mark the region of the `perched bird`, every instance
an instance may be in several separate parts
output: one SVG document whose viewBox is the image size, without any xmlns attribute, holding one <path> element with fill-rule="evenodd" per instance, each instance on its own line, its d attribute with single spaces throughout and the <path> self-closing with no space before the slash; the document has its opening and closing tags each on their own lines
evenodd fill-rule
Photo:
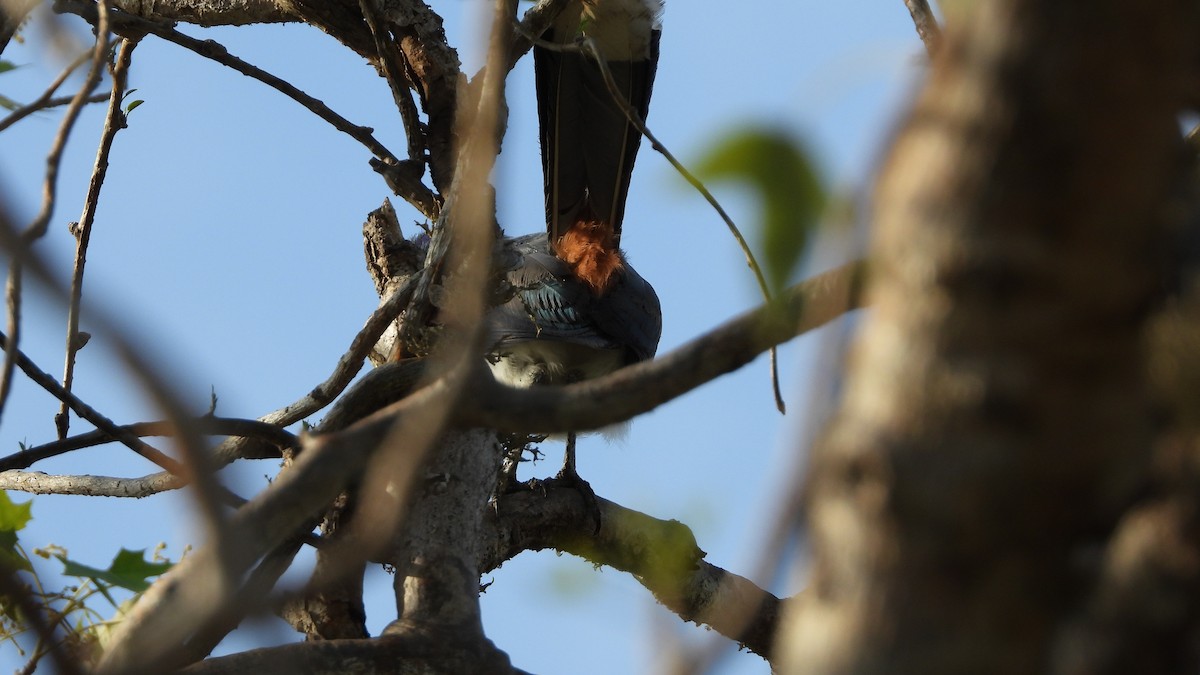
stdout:
<svg viewBox="0 0 1200 675">
<path fill-rule="evenodd" d="M 662 0 L 571 0 L 534 49 L 534 58 L 545 193 L 546 233 L 507 240 L 506 278 L 514 294 L 488 315 L 488 361 L 496 379 L 517 387 L 569 383 L 600 376 L 654 355 L 661 335 L 661 306 L 653 288 L 630 265 L 619 245 L 630 179 L 641 136 L 612 95 L 598 64 L 575 46 L 579 39 L 589 39 L 603 58 L 620 94 L 644 120 L 648 109 L 658 56 Z M 562 476 L 575 478 L 573 434 L 569 434 Z"/>
<path fill-rule="evenodd" d="M 650 284 L 625 262 L 612 277 L 605 293 L 600 294 L 572 273 L 571 266 L 550 252 L 546 234 L 538 233 L 505 241 L 509 258 L 505 277 L 514 295 L 506 303 L 490 311 L 488 324 L 489 362 L 495 378 L 511 386 L 526 387 L 544 384 L 567 384 L 608 374 L 623 366 L 653 357 L 662 331 L 660 301 Z"/>
</svg>

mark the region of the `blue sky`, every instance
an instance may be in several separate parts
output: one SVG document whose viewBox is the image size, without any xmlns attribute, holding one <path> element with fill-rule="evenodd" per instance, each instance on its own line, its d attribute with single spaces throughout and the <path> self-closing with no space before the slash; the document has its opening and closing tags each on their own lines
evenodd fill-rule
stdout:
<svg viewBox="0 0 1200 675">
<path fill-rule="evenodd" d="M 377 301 L 363 264 L 360 229 L 364 216 L 389 194 L 369 165 L 365 149 L 273 90 L 153 37 L 137 47 L 130 82 L 144 103 L 117 137 L 88 256 L 84 303 L 118 318 L 200 414 L 215 389 L 220 415 L 254 418 L 296 399 L 327 376 Z M 683 162 L 694 164 L 719 137 L 745 124 L 781 125 L 806 143 L 837 193 L 860 195 L 921 71 L 923 50 L 901 1 L 812 2 L 677 0 L 666 7 L 661 59 L 648 125 Z M 819 336 L 807 336 L 783 348 L 780 364 L 789 415 L 774 412 L 765 357 L 637 420 L 621 443 L 588 436 L 579 443 L 579 469 L 600 495 L 635 510 L 688 523 L 712 563 L 750 576 L 782 490 L 802 464 L 808 390 L 817 366 Z M 535 672 L 614 673 L 657 673 L 664 640 L 704 641 L 712 634 L 679 621 L 628 576 L 565 556 L 526 553 L 499 569 L 482 601 L 487 633 L 521 667 Z M 635 267 L 657 288 L 665 312 L 661 354 L 757 304 L 754 281 L 721 221 L 661 158 L 644 146 L 635 172 L 622 243 Z M 403 152 L 403 138 L 387 86 L 363 61 L 320 32 L 303 27 L 263 26 L 187 33 L 221 41 L 231 52 L 300 86 L 355 123 L 367 125 L 396 153 Z M 104 567 L 120 547 L 139 549 L 167 541 L 170 556 L 199 541 L 186 493 L 132 501 L 42 496 L 34 499 L 34 521 L 21 537 L 27 545 L 60 544 L 81 561 Z M 510 126 L 495 173 L 501 225 L 514 235 L 544 227 L 531 64 L 526 58 L 508 79 Z M 52 111 L 25 120 L 0 135 L 0 196 L 25 220 L 38 209 L 43 158 L 61 117 Z M 104 110 L 96 105 L 83 114 L 67 150 L 51 231 L 37 246 L 67 279 L 74 244 L 65 223 L 78 219 Z M 78 358 L 76 392 L 119 423 L 160 417 L 97 336 Z M 55 401 L 19 376 L 0 425 L 0 453 L 52 439 Z M 30 101 L 60 66 L 36 21 L 3 57 L 24 67 L 0 76 L 0 95 Z M 50 373 L 61 373 L 65 311 L 31 287 L 26 298 L 23 349 Z M 154 469 L 119 446 L 76 453 L 34 467 L 45 472 L 137 476 Z M 441 0 L 431 4 L 447 17 L 447 32 L 474 73 L 481 1 Z M 754 242 L 755 201 L 738 185 L 710 186 Z M 377 632 L 393 611 L 389 576 L 376 568 L 368 577 L 370 623 Z M 294 638 L 280 622 L 262 621 L 228 639 L 224 651 Z M 259 490 L 278 466 L 260 461 L 225 473 L 230 485 L 245 496 Z M 765 661 L 734 652 L 720 662 L 721 673 L 768 673 Z M 548 442 L 549 456 L 531 474 L 553 474 L 562 449 Z M 0 672 L 21 664 L 12 647 L 0 647 Z M 408 235 L 417 214 L 394 198 Z M 798 582 L 786 579 L 772 589 L 783 596 L 798 591 Z M 815 256 L 813 269 L 838 263 L 830 256 Z"/>
</svg>

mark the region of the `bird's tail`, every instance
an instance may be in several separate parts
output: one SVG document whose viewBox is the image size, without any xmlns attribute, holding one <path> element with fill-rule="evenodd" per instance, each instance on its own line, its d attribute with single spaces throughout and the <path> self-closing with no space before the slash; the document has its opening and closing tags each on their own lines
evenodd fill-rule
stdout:
<svg viewBox="0 0 1200 675">
<path fill-rule="evenodd" d="M 534 55 L 544 177 L 547 225 L 551 243 L 557 248 L 571 228 L 587 229 L 587 244 L 617 249 L 633 165 L 640 143 L 640 133 L 613 99 L 599 66 L 589 56 L 572 47 L 579 35 L 591 39 L 603 57 L 620 93 L 643 120 L 647 114 L 659 52 L 659 0 L 586 0 L 569 4 L 555 24 L 542 36 L 545 42 L 568 46 L 565 51 L 535 46 Z"/>
</svg>

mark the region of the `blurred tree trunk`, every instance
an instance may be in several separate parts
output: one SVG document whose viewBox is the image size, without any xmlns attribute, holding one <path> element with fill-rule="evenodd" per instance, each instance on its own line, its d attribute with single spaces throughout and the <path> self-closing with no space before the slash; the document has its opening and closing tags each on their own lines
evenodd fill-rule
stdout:
<svg viewBox="0 0 1200 675">
<path fill-rule="evenodd" d="M 1092 611 L 1106 540 L 1147 483 L 1153 436 L 1141 341 L 1146 320 L 1160 286 L 1168 231 L 1165 205 L 1181 186 L 1183 162 L 1177 120 L 1195 64 L 1197 3 L 1174 0 L 1143 1 L 985 0 L 946 7 L 952 13 L 930 74 L 883 167 L 876 192 L 872 313 L 854 353 L 844 405 L 809 467 L 809 517 L 817 558 L 809 589 L 793 609 L 778 646 L 785 673 L 1028 673 L 1104 671 L 1103 663 L 1082 667 L 1079 618 Z M 1182 644 L 1158 641 L 1143 648 L 1182 653 Z"/>
</svg>

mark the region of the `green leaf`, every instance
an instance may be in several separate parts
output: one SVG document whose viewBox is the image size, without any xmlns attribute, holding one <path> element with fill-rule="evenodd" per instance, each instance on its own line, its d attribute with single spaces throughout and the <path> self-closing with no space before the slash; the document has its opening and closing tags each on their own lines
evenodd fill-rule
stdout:
<svg viewBox="0 0 1200 675">
<path fill-rule="evenodd" d="M 719 141 L 700 162 L 697 173 L 704 181 L 729 180 L 743 182 L 756 189 L 762 201 L 761 250 L 767 279 L 773 292 L 780 290 L 793 272 L 825 203 L 825 191 L 807 152 L 797 140 L 785 131 L 766 127 L 741 129 Z"/>
<path fill-rule="evenodd" d="M 10 61 L 4 60 L 0 60 L 0 74 L 14 70 L 18 68 L 19 66 Z"/>
<path fill-rule="evenodd" d="M 144 592 L 149 586 L 148 578 L 162 575 L 171 568 L 174 563 L 145 561 L 145 549 L 134 551 L 121 549 L 107 570 L 102 570 L 68 560 L 63 556 L 56 556 L 64 565 L 63 575 L 92 579 L 137 592 Z"/>
<path fill-rule="evenodd" d="M 32 567 L 29 561 L 17 547 L 18 539 L 17 533 L 25 527 L 32 518 L 31 512 L 32 500 L 17 504 L 13 502 L 5 491 L 0 491 L 0 564 L 9 569 L 16 569 L 32 571 Z"/>
<path fill-rule="evenodd" d="M 14 533 L 23 529 L 32 518 L 31 512 L 32 500 L 20 503 L 14 503 L 9 497 L 5 491 L 0 491 L 0 531 L 9 531 Z"/>
<path fill-rule="evenodd" d="M 21 107 L 21 104 L 10 98 L 0 95 L 0 107 L 1 107 L 10 111 L 14 111 Z"/>
<path fill-rule="evenodd" d="M 144 103 L 144 100 L 138 99 L 129 103 L 125 108 L 124 113 L 128 114 L 135 109 Z"/>
</svg>

